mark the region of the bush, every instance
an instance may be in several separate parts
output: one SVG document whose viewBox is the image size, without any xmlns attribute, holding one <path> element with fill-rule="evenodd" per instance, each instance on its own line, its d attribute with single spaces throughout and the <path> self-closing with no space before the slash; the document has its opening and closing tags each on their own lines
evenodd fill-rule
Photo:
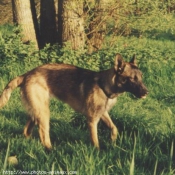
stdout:
<svg viewBox="0 0 175 175">
<path fill-rule="evenodd" d="M 14 73 L 16 74 L 24 72 L 35 62 L 39 63 L 38 57 L 38 53 L 35 51 L 33 46 L 32 45 L 26 45 L 22 43 L 21 39 L 20 32 L 19 28 L 14 27 L 10 27 L 7 25 L 3 27 L 3 30 L 0 30 L 0 56 L 1 54 L 0 61 L 1 68 L 0 70 L 0 74 L 3 75 L 5 74 L 10 79 L 15 76 Z"/>
</svg>

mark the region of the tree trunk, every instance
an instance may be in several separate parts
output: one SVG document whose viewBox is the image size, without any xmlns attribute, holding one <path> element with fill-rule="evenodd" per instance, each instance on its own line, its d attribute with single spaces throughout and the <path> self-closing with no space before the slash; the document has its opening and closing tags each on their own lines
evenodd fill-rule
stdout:
<svg viewBox="0 0 175 175">
<path fill-rule="evenodd" d="M 106 17 L 107 17 L 105 13 L 106 13 L 106 9 L 108 9 L 110 1 L 111 0 L 100 0 L 96 1 L 94 0 L 94 4 L 95 4 L 93 11 L 93 16 L 91 13 L 91 16 L 88 33 L 87 35 L 88 39 L 89 51 L 90 53 L 94 51 L 96 51 L 100 49 L 102 45 L 106 31 Z"/>
<path fill-rule="evenodd" d="M 41 0 L 40 17 L 40 27 L 41 41 L 43 46 L 48 43 L 55 44 L 57 40 L 56 41 L 57 36 L 56 38 L 57 31 L 56 26 L 56 12 L 54 2 L 54 0 Z"/>
<path fill-rule="evenodd" d="M 76 50 L 77 49 L 83 49 L 85 44 L 85 36 L 84 29 L 83 10 L 83 1 L 81 0 L 64 0 L 63 2 L 62 21 L 62 43 L 69 42 L 67 43 L 71 44 L 71 48 Z"/>
<path fill-rule="evenodd" d="M 32 15 L 31 8 L 30 0 L 12 0 L 13 16 L 15 24 L 16 23 L 21 26 L 22 30 L 22 40 L 24 43 L 33 42 L 35 45 L 36 49 L 38 49 L 38 44 L 34 26 L 33 19 Z"/>
<path fill-rule="evenodd" d="M 58 15 L 57 27 L 58 29 L 58 44 L 61 45 L 62 45 L 63 42 L 62 41 L 63 25 L 63 15 L 62 17 L 63 11 L 63 1 L 65 0 L 58 0 L 58 5 L 57 3 L 58 7 L 57 10 L 58 8 L 58 13 L 57 11 Z"/>
</svg>

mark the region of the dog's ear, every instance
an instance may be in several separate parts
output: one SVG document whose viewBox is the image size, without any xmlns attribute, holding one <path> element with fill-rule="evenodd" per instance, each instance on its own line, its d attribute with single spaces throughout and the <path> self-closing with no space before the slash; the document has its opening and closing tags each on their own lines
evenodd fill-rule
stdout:
<svg viewBox="0 0 175 175">
<path fill-rule="evenodd" d="M 115 58 L 114 67 L 114 68 L 116 72 L 121 73 L 124 71 L 125 66 L 125 62 L 123 60 L 122 56 L 118 53 Z"/>
<path fill-rule="evenodd" d="M 131 59 L 130 63 L 135 64 L 133 65 L 137 66 L 136 59 L 136 55 L 134 54 L 132 59 Z"/>
</svg>

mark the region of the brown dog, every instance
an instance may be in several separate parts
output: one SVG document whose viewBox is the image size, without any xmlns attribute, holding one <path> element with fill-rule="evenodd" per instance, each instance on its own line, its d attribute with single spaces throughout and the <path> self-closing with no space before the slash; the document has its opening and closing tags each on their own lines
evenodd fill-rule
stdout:
<svg viewBox="0 0 175 175">
<path fill-rule="evenodd" d="M 21 88 L 22 99 L 30 117 L 24 129 L 24 134 L 27 138 L 31 134 L 35 124 L 39 124 L 39 133 L 42 144 L 49 149 L 51 148 L 51 144 L 49 132 L 49 121 L 50 119 L 49 102 L 50 97 L 53 96 L 70 105 L 73 109 L 86 115 L 90 132 L 91 139 L 94 146 L 99 147 L 97 131 L 97 124 L 101 118 L 111 130 L 111 137 L 112 141 L 115 141 L 117 136 L 117 129 L 109 116 L 108 112 L 116 102 L 117 96 L 125 91 L 134 94 L 137 98 L 142 98 L 146 97 L 148 91 L 142 82 L 142 74 L 135 63 L 135 57 L 129 62 L 124 62 L 120 54 L 117 54 L 114 62 L 114 66 L 110 69 L 99 72 L 95 72 L 90 70 L 80 68 L 72 65 L 62 64 L 47 64 L 36 68 L 10 81 L 4 90 L 0 98 L 0 107 L 2 107 L 6 104 L 10 97 L 12 90 L 17 87 Z"/>
</svg>

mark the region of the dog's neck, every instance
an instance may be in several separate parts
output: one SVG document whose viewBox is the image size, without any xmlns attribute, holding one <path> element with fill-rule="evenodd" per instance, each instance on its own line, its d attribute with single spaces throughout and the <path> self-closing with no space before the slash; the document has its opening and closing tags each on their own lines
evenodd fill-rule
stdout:
<svg viewBox="0 0 175 175">
<path fill-rule="evenodd" d="M 114 82 L 113 80 L 115 75 L 115 71 L 114 68 L 109 69 L 104 71 L 99 72 L 98 75 L 97 82 L 99 86 L 103 91 L 104 93 L 107 97 L 108 98 L 112 99 L 117 97 L 120 93 L 121 95 L 121 92 L 117 92 L 117 88 L 115 89 L 115 93 L 112 89 L 113 85 L 114 87 Z"/>
</svg>

